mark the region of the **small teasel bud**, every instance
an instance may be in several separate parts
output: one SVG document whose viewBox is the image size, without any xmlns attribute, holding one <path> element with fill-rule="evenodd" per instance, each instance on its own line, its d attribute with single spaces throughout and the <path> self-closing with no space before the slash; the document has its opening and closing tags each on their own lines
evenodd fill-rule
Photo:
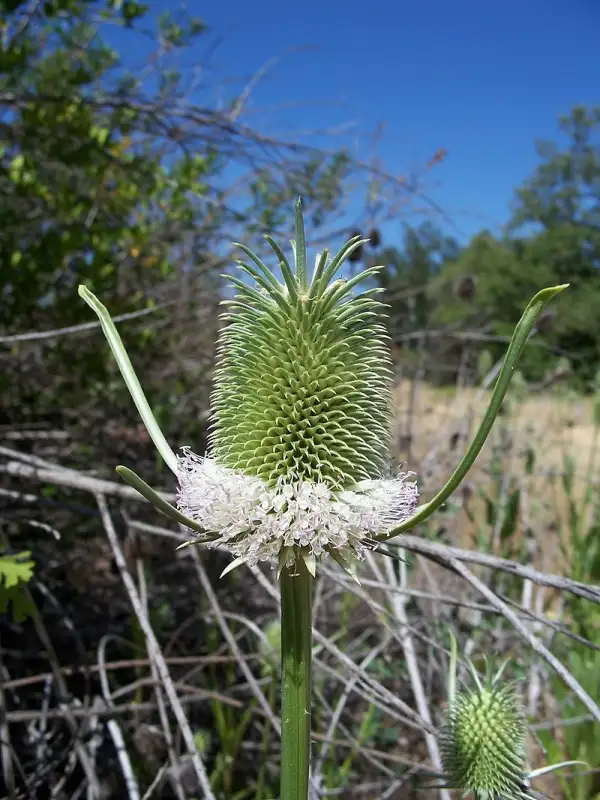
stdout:
<svg viewBox="0 0 600 800">
<path fill-rule="evenodd" d="M 525 743 L 527 727 L 526 718 L 519 698 L 511 684 L 499 684 L 504 667 L 500 668 L 495 676 L 482 682 L 471 663 L 468 663 L 475 683 L 475 689 L 455 692 L 455 676 L 452 677 L 447 717 L 441 731 L 440 746 L 444 774 L 448 787 L 474 794 L 480 800 L 494 800 L 499 797 L 508 800 L 520 800 L 527 797 L 524 787 L 527 776 Z M 456 668 L 455 660 L 450 673 Z"/>
<path fill-rule="evenodd" d="M 442 746 L 442 757 L 445 773 L 452 786 L 478 793 L 478 797 L 495 798 L 500 796 L 511 800 L 523 797 L 522 788 L 525 776 L 525 720 L 517 699 L 512 690 L 504 688 L 485 689 L 465 695 L 458 695 L 450 710 L 448 723 L 443 733 Z"/>
<path fill-rule="evenodd" d="M 376 228 L 372 228 L 369 233 L 368 237 L 370 245 L 373 249 L 380 247 L 381 243 L 381 236 L 380 231 Z"/>
<path fill-rule="evenodd" d="M 352 263 L 356 263 L 361 261 L 363 257 L 363 248 L 364 247 L 360 246 L 353 251 L 348 257 L 348 261 Z M 361 231 L 357 230 L 354 230 L 351 235 L 351 239 L 361 235 Z"/>
<path fill-rule="evenodd" d="M 475 298 L 477 286 L 477 280 L 475 276 L 470 275 L 466 275 L 456 279 L 454 286 L 454 293 L 456 297 L 467 302 L 471 301 Z"/>
</svg>

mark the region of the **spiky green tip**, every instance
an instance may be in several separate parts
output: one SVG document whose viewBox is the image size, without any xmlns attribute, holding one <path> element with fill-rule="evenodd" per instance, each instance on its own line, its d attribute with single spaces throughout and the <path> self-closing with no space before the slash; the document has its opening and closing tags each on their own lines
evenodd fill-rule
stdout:
<svg viewBox="0 0 600 800">
<path fill-rule="evenodd" d="M 453 788 L 475 793 L 480 800 L 503 798 L 507 800 L 520 800 L 527 795 L 523 787 L 526 776 L 525 765 L 525 750 L 526 720 L 518 697 L 510 686 L 498 687 L 489 685 L 468 693 L 458 693 L 451 702 L 441 737 L 441 752 L 444 771 L 448 785 Z"/>
<path fill-rule="evenodd" d="M 318 256 L 312 279 L 308 280 L 302 217 L 299 204 L 296 208 L 296 239 L 292 244 L 294 252 L 293 270 L 278 246 L 267 238 L 279 261 L 283 282 L 278 281 L 271 270 L 252 251 L 240 245 L 252 263 L 238 262 L 240 269 L 253 279 L 254 286 L 236 278 L 229 278 L 237 290 L 220 340 L 212 401 L 213 415 L 210 443 L 212 455 L 219 464 L 265 481 L 269 486 L 306 481 L 325 484 L 334 490 L 347 488 L 363 480 L 379 478 L 385 465 L 391 418 L 390 385 L 391 372 L 385 328 L 381 320 L 383 305 L 373 298 L 379 290 L 372 287 L 354 295 L 353 288 L 366 282 L 379 268 L 369 268 L 353 279 L 333 279 L 345 260 L 363 241 L 358 236 L 348 242 L 331 260 L 326 252 Z"/>
</svg>

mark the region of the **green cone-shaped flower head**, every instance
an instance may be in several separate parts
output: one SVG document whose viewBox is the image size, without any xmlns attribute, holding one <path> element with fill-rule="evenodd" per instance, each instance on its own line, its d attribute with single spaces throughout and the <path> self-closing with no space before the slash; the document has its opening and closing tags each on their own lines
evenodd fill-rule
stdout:
<svg viewBox="0 0 600 800">
<path fill-rule="evenodd" d="M 493 800 L 497 798 L 515 800 L 528 796 L 524 793 L 526 721 L 519 699 L 511 686 L 479 685 L 475 691 L 458 694 L 451 700 L 446 723 L 442 730 L 441 751 L 445 776 L 449 786 L 469 792 L 474 792 L 480 800 Z"/>
<path fill-rule="evenodd" d="M 373 296 L 373 289 L 352 295 L 352 290 L 380 268 L 366 270 L 352 280 L 333 280 L 345 258 L 362 242 L 358 237 L 349 242 L 330 263 L 321 255 L 311 281 L 306 276 L 306 256 L 300 207 L 296 207 L 295 270 L 290 269 L 282 252 L 275 246 L 284 280 L 281 284 L 251 251 L 246 250 L 255 267 L 239 262 L 240 268 L 253 278 L 254 287 L 233 278 L 237 291 L 229 324 L 222 333 L 213 395 L 214 427 L 211 440 L 213 455 L 220 464 L 263 479 L 269 484 L 306 480 L 344 489 L 361 480 L 379 477 L 385 461 L 390 427 L 390 365 L 381 305 Z"/>
<path fill-rule="evenodd" d="M 403 475 L 384 478 L 391 419 L 390 365 L 381 305 L 375 298 L 378 288 L 354 290 L 380 269 L 371 267 L 352 279 L 336 278 L 343 261 L 364 241 L 356 236 L 330 260 L 326 252 L 317 258 L 312 278 L 308 278 L 302 212 L 298 201 L 295 220 L 294 263 L 292 267 L 276 243 L 268 238 L 279 262 L 283 282 L 250 250 L 240 245 L 252 263 L 237 262 L 252 282 L 230 278 L 237 291 L 229 303 L 230 311 L 220 339 L 212 403 L 213 413 L 209 457 L 202 459 L 185 450 L 179 461 L 179 509 L 206 530 L 219 533 L 217 543 L 227 545 L 239 561 L 251 563 L 276 557 L 290 564 L 300 550 L 307 564 L 327 551 L 344 565 L 346 556 L 361 556 L 368 538 L 385 532 L 413 513 L 418 497 L 416 485 Z"/>
</svg>

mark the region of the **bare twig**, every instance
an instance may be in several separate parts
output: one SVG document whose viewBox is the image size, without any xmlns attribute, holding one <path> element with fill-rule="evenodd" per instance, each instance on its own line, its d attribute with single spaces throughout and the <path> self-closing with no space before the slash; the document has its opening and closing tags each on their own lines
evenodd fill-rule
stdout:
<svg viewBox="0 0 600 800">
<path fill-rule="evenodd" d="M 170 726 L 157 667 L 150 651 L 148 651 L 149 661 L 158 711 L 168 755 L 171 771 L 172 781 L 178 800 L 185 800 L 185 793 L 181 783 L 180 772 L 172 734 Z M 136 558 L 136 567 L 140 597 L 146 616 L 148 616 L 148 600 L 146 579 L 143 560 L 140 558 Z"/>
<path fill-rule="evenodd" d="M 100 327 L 100 322 L 89 322 L 57 329 L 37 332 L 31 332 L 6 336 L 0 336 L 0 344 L 13 345 L 18 343 L 54 339 L 63 336 L 92 331 Z M 153 307 L 140 310 L 119 315 L 113 318 L 113 322 L 123 322 L 153 314 L 173 304 L 174 300 Z"/>
<path fill-rule="evenodd" d="M 158 771 L 155 777 L 149 786 L 144 795 L 142 800 L 148 800 L 152 797 L 154 792 L 163 779 L 168 768 L 168 764 L 166 762 Z"/>
<path fill-rule="evenodd" d="M 6 671 L 2 659 L 2 654 L 0 650 L 0 761 L 5 782 L 8 790 L 10 794 L 15 794 L 15 777 L 13 768 L 12 749 L 10 731 L 7 719 L 7 707 L 5 693 L 5 685 Z"/>
<path fill-rule="evenodd" d="M 412 535 L 403 535 L 400 540 L 402 547 L 412 552 L 419 553 L 446 566 L 453 561 L 472 563 L 511 574 L 531 581 L 542 586 L 546 586 L 562 590 L 600 604 L 600 587 L 590 585 L 559 576 L 540 572 L 533 568 L 491 554 L 457 548 L 437 543 Z"/>
<path fill-rule="evenodd" d="M 429 725 L 433 725 L 428 703 L 422 681 L 413 638 L 410 631 L 406 609 L 407 596 L 393 593 L 387 596 L 394 615 L 400 624 L 399 635 L 403 648 L 412 689 L 418 711 L 420 715 Z M 443 771 L 440 753 L 436 737 L 429 732 L 425 732 L 425 740 L 431 762 L 436 770 L 441 773 Z M 385 559 L 385 565 L 389 587 L 393 587 L 398 583 L 394 571 L 393 562 L 389 559 Z M 406 589 L 408 582 L 406 564 L 404 560 L 400 564 L 400 586 Z M 370 554 L 369 563 L 376 577 L 383 578 L 374 557 Z M 441 800 L 450 800 L 450 793 L 444 789 L 439 792 Z"/>
<path fill-rule="evenodd" d="M 355 675 L 350 678 L 343 690 L 333 711 L 326 734 L 318 755 L 314 762 L 312 769 L 311 781 L 316 791 L 321 794 L 326 794 L 323 789 L 322 784 L 322 769 L 326 758 L 330 750 L 330 742 L 333 738 L 337 727 L 344 709 L 358 681 L 358 677 Z M 361 662 L 360 669 L 365 670 L 386 646 L 387 642 L 383 641 L 370 651 Z"/>
<path fill-rule="evenodd" d="M 0 464 L 0 471 L 13 476 L 23 478 L 36 479 L 44 483 L 54 484 L 85 491 L 95 494 L 100 492 L 104 495 L 121 497 L 142 502 L 142 498 L 136 490 L 128 486 L 123 486 L 118 483 L 90 477 L 70 471 L 59 469 L 50 469 L 37 468 L 17 462 L 9 462 L 5 464 Z M 169 502 L 173 503 L 176 499 L 174 494 L 158 491 L 160 495 Z"/>
<path fill-rule="evenodd" d="M 483 595 L 490 603 L 496 607 L 534 651 L 548 663 L 576 695 L 598 722 L 600 722 L 600 708 L 564 665 L 532 634 L 528 628 L 518 617 L 516 613 L 466 567 L 463 563 L 453 556 L 447 556 L 446 561 L 448 565 L 459 574 Z"/>
<path fill-rule="evenodd" d="M 139 596 L 132 578 L 128 570 L 108 509 L 105 497 L 101 493 L 96 493 L 96 499 L 106 533 L 122 580 L 129 596 L 132 606 L 145 637 L 149 655 L 155 662 L 157 670 L 182 733 L 183 738 L 191 758 L 195 773 L 206 800 L 215 800 L 206 771 L 196 748 L 194 737 L 171 678 L 169 670 L 153 630 L 141 604 Z"/>
<path fill-rule="evenodd" d="M 92 797 L 96 800 L 101 800 L 101 791 L 99 781 L 91 763 L 88 753 L 80 740 L 79 731 L 73 710 L 67 706 L 65 698 L 69 695 L 68 688 L 60 669 L 60 664 L 53 646 L 40 614 L 34 602 L 28 587 L 24 586 L 24 590 L 28 596 L 30 604 L 32 617 L 36 632 L 43 646 L 51 666 L 54 680 L 56 684 L 64 716 L 74 741 L 73 754 L 79 761 L 85 774 L 88 784 L 92 789 Z M 95 712 L 88 708 L 88 715 Z"/>
<path fill-rule="evenodd" d="M 194 548 L 189 548 L 189 554 L 199 580 L 206 595 L 217 622 L 243 673 L 252 691 L 277 734 L 281 736 L 281 729 L 279 721 L 274 714 L 268 701 L 257 682 L 233 636 L 225 619 L 217 598 L 198 554 Z"/>
</svg>

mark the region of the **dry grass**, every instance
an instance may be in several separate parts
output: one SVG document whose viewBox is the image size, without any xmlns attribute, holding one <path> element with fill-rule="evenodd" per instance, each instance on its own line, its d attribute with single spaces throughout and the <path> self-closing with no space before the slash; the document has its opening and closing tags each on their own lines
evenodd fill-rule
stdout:
<svg viewBox="0 0 600 800">
<path fill-rule="evenodd" d="M 573 400 L 549 393 L 531 395 L 517 406 L 508 423 L 514 436 L 519 436 L 519 446 L 530 445 L 543 448 L 544 456 L 543 472 L 563 470 L 563 455 L 568 454 L 575 459 L 582 472 L 587 468 L 587 459 L 594 432 L 592 399 L 583 397 Z M 474 430 L 474 423 L 481 419 L 489 401 L 490 392 L 470 387 L 450 391 L 435 388 L 424 382 L 417 383 L 415 388 L 409 380 L 398 383 L 395 392 L 397 414 L 396 423 L 400 434 L 410 406 L 411 392 L 415 395 L 414 407 L 416 412 L 411 420 L 411 429 L 415 443 L 414 454 L 416 465 L 424 460 L 430 452 L 446 450 L 452 433 L 465 431 L 465 422 L 472 422 L 470 429 Z M 483 460 L 497 436 L 492 434 L 482 456 Z"/>
<path fill-rule="evenodd" d="M 256 669 L 257 644 L 250 633 L 276 615 L 278 603 L 274 574 L 264 567 L 218 580 L 223 564 L 211 561 L 189 548 L 174 556 L 173 548 L 183 534 L 131 498 L 122 484 L 66 472 L 51 462 L 45 472 L 33 467 L 31 454 L 16 454 L 19 468 L 5 464 L 5 472 L 21 481 L 10 485 L 17 492 L 39 492 L 35 484 L 56 484 L 62 492 L 74 482 L 83 499 L 94 495 L 104 513 L 67 559 L 62 543 L 55 544 L 47 564 L 66 563 L 63 581 L 39 559 L 38 578 L 59 596 L 77 633 L 85 632 L 92 675 L 107 675 L 107 689 L 94 682 L 94 692 L 114 707 L 112 716 L 125 734 L 128 752 L 143 765 L 137 777 L 143 785 L 158 769 L 144 748 L 138 753 L 135 734 L 140 727 L 140 709 L 127 705 L 144 679 L 144 725 L 166 733 L 159 758 L 177 764 L 188 758 L 190 732 L 209 732 L 217 742 L 215 705 L 235 711 L 259 699 L 238 754 L 243 783 L 255 778 L 258 744 L 264 733 L 263 683 Z M 541 720 L 570 715 L 553 705 L 551 671 L 544 660 L 532 658 L 524 637 L 516 633 L 480 590 L 436 558 L 414 556 L 410 570 L 396 574 L 391 561 L 377 555 L 361 566 L 362 587 L 358 587 L 326 561 L 319 572 L 315 622 L 319 651 L 315 660 L 314 736 L 318 752 L 324 740 L 335 742 L 327 760 L 338 765 L 354 751 L 346 796 L 382 797 L 383 788 L 360 794 L 360 785 L 397 786 L 390 799 L 421 797 L 401 775 L 401 764 L 432 765 L 435 754 L 425 739 L 427 709 L 434 729 L 438 727 L 445 698 L 447 629 L 457 630 L 463 647 L 510 658 L 528 672 L 524 690 L 538 681 L 534 718 Z M 559 559 L 559 536 L 568 536 L 567 498 L 560 481 L 566 455 L 575 461 L 575 494 L 583 492 L 594 436 L 592 401 L 545 394 L 508 402 L 469 478 L 473 494 L 456 493 L 450 513 L 439 513 L 415 532 L 419 540 L 433 530 L 439 553 L 447 543 L 475 548 L 475 533 L 489 535 L 483 492 L 500 507 L 515 485 L 521 492 L 513 543 L 532 533 L 538 547 L 530 559 L 538 570 L 569 575 L 568 565 Z M 396 387 L 398 457 L 419 474 L 425 497 L 441 487 L 460 459 L 487 405 L 489 394 L 474 389 L 440 390 L 423 383 L 403 382 Z M 53 618 L 47 618 L 49 634 L 57 651 L 26 671 L 15 644 L 11 673 L 28 682 L 14 685 L 37 720 L 46 715 L 39 688 L 51 675 L 63 674 L 77 703 L 82 692 L 74 671 L 76 652 L 64 644 Z M 528 596 L 522 576 L 513 582 L 511 598 L 543 619 L 568 621 L 557 606 L 562 590 L 556 583 L 535 585 Z M 166 604 L 173 622 L 155 619 L 152 631 L 138 600 L 147 594 L 153 609 Z M 20 737 L 20 710 L 12 708 L 7 716 L 14 745 L 24 759 L 30 748 Z M 280 746 L 271 731 L 267 756 L 271 783 L 275 786 Z M 99 657 L 100 642 L 109 628 L 120 635 L 111 644 L 108 663 Z M 351 739 L 374 708 L 378 716 L 362 741 Z M 216 745 L 196 768 L 196 775 L 215 769 Z M 74 703 L 65 709 L 75 722 L 93 711 L 89 703 L 84 709 Z M 468 563 L 472 573 L 492 585 L 490 567 Z M 534 632 L 545 645 L 552 646 L 552 631 L 539 624 Z M 145 545 L 135 560 L 127 550 L 135 533 Z M 163 696 L 182 714 L 161 719 Z M 532 736 L 532 767 L 547 761 Z M 556 781 L 545 785 L 550 797 L 565 798 Z M 132 624 L 141 622 L 142 639 L 130 642 Z M 99 726 L 107 752 L 113 753 L 109 731 Z M 525 468 L 529 448 L 537 455 L 533 471 Z M 121 669 L 133 656 L 140 660 L 135 672 Z M 92 630 L 92 609 L 97 609 L 98 633 Z M 65 731 L 65 722 L 53 721 L 55 730 Z M 110 797 L 123 797 L 121 782 Z M 110 764 L 116 776 L 120 768 L 113 756 Z M 222 659 L 220 670 L 206 666 Z M 196 786 L 182 796 L 198 796 Z M 116 536 L 117 521 L 127 526 Z M 70 519 L 56 526 L 68 531 Z M 413 710 L 422 721 L 413 727 Z M 398 741 L 382 736 L 391 731 Z M 30 630 L 31 650 L 37 646 Z"/>
<path fill-rule="evenodd" d="M 565 521 L 565 494 L 556 490 L 557 482 L 564 471 L 566 458 L 573 459 L 575 471 L 574 498 L 582 498 L 589 469 L 596 472 L 591 460 L 594 444 L 593 401 L 589 398 L 570 399 L 555 393 L 532 394 L 518 402 L 508 399 L 503 406 L 506 413 L 499 417 L 483 450 L 468 476 L 468 483 L 480 490 L 493 490 L 499 463 L 504 477 L 520 482 L 531 502 L 535 504 L 535 525 L 541 529 Z M 490 392 L 468 387 L 450 391 L 436 388 L 424 382 L 402 381 L 395 388 L 396 414 L 396 437 L 398 457 L 421 476 L 426 492 L 432 492 L 439 488 L 458 462 L 484 413 L 490 398 Z M 527 474 L 526 462 L 529 451 L 536 455 L 532 474 Z M 483 505 L 475 499 L 471 509 L 478 519 Z M 472 523 L 461 526 L 464 535 L 472 530 Z M 492 459 L 496 460 L 496 475 Z"/>
</svg>

